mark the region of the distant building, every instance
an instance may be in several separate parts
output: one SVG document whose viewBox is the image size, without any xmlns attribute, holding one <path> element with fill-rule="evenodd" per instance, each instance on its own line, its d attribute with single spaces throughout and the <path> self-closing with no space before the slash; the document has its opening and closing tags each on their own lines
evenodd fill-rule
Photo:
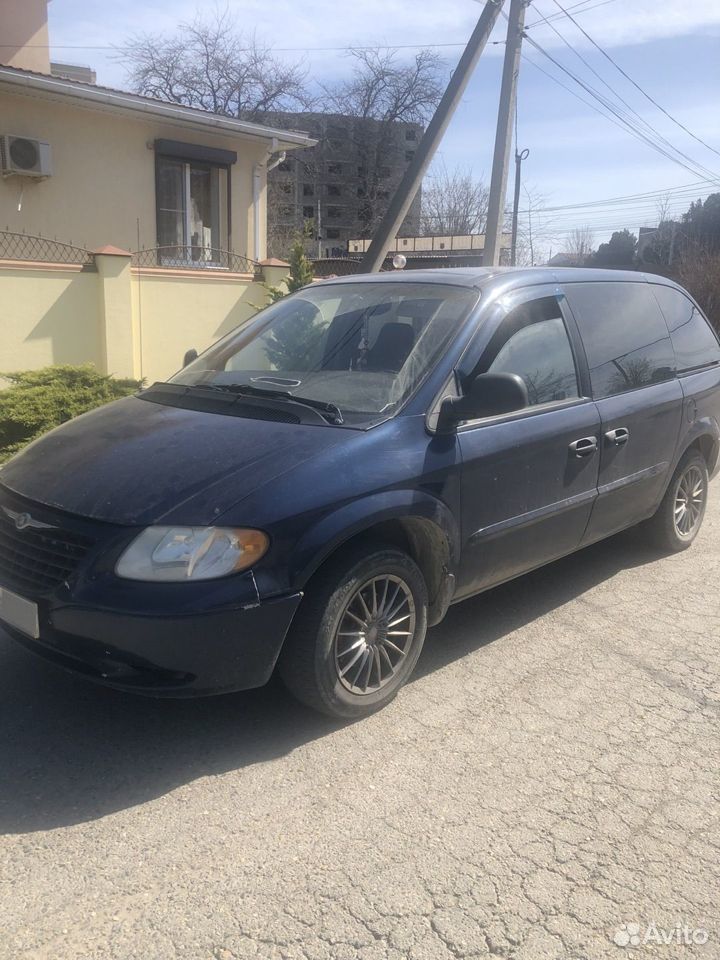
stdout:
<svg viewBox="0 0 720 960">
<path fill-rule="evenodd" d="M 284 255 L 293 237 L 300 233 L 306 237 L 308 250 L 317 256 L 328 257 L 346 254 L 351 237 L 371 237 L 414 154 L 423 132 L 422 125 L 401 122 L 386 124 L 378 121 L 341 115 L 312 113 L 273 113 L 263 118 L 275 126 L 303 130 L 318 141 L 317 146 L 296 152 L 268 174 L 268 247 L 271 255 Z M 413 235 L 419 232 L 421 196 L 419 191 L 399 233 Z"/>
<path fill-rule="evenodd" d="M 560 251 L 553 256 L 547 261 L 547 266 L 556 267 L 574 267 L 582 265 L 578 258 L 569 253 Z"/>
<path fill-rule="evenodd" d="M 51 75 L 59 78 L 82 82 L 90 84 L 95 84 L 97 79 L 96 71 L 86 65 L 77 65 L 50 61 L 50 71 Z"/>
<path fill-rule="evenodd" d="M 458 236 L 423 236 L 397 237 L 388 247 L 384 266 L 389 269 L 396 254 L 402 254 L 406 259 L 406 269 L 420 269 L 450 267 L 475 267 L 483 265 L 485 240 L 484 233 Z M 357 266 L 370 245 L 371 239 L 351 239 L 348 244 L 348 251 L 346 255 L 325 262 L 321 260 L 314 263 L 316 275 L 326 275 L 330 273 L 349 274 L 357 271 Z M 501 244 L 501 263 L 506 264 L 509 260 L 511 238 L 509 234 L 503 234 Z"/>
</svg>

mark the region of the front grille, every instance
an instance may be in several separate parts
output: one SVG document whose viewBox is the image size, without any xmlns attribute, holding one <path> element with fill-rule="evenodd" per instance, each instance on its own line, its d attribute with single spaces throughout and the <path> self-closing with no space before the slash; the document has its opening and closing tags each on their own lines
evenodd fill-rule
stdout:
<svg viewBox="0 0 720 960">
<path fill-rule="evenodd" d="M 33 513 L 32 506 L 27 509 L 2 499 L 12 513 L 8 514 L 0 502 L 0 584 L 23 595 L 36 595 L 45 593 L 68 579 L 88 552 L 94 541 L 87 537 L 64 527 L 62 515 L 52 515 L 45 507 Z M 14 516 L 18 514 L 29 514 L 33 520 L 54 524 L 51 528 L 27 525 L 19 529 Z"/>
</svg>

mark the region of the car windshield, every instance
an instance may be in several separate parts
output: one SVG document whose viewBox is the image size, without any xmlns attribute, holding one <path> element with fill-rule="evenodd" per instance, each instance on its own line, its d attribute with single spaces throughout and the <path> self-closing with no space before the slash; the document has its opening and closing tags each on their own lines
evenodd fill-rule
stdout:
<svg viewBox="0 0 720 960">
<path fill-rule="evenodd" d="M 439 359 L 477 299 L 477 290 L 443 283 L 403 282 L 348 282 L 307 287 L 263 310 L 253 321 L 221 340 L 175 376 L 170 383 L 230 389 L 243 387 L 267 391 L 285 391 L 301 400 L 319 401 L 337 407 L 346 423 L 369 423 L 394 414 L 413 392 Z"/>
</svg>

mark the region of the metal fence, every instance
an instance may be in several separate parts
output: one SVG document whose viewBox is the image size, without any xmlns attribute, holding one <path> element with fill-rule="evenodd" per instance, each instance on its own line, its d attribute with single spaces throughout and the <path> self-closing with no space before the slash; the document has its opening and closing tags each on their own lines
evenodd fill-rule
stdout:
<svg viewBox="0 0 720 960">
<path fill-rule="evenodd" d="M 9 260 L 31 261 L 45 263 L 80 265 L 89 268 L 94 267 L 94 258 L 92 253 L 85 249 L 68 243 L 32 235 L 4 231 L 0 231 L 0 259 Z"/>
<path fill-rule="evenodd" d="M 164 246 L 133 252 L 131 262 L 133 267 L 188 269 L 202 271 L 219 271 L 254 274 L 259 270 L 259 265 L 247 258 L 231 251 L 201 246 Z"/>
</svg>

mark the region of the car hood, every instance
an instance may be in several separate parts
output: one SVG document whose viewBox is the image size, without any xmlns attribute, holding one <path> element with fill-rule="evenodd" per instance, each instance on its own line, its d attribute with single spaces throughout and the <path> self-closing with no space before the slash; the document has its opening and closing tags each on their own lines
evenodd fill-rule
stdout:
<svg viewBox="0 0 720 960">
<path fill-rule="evenodd" d="M 177 408 L 130 396 L 80 416 L 36 440 L 0 470 L 0 483 L 23 497 L 76 514 L 114 523 L 137 525 L 164 522 L 206 525 L 254 490 L 345 439 L 356 431 L 330 426 L 280 423 Z"/>
</svg>

